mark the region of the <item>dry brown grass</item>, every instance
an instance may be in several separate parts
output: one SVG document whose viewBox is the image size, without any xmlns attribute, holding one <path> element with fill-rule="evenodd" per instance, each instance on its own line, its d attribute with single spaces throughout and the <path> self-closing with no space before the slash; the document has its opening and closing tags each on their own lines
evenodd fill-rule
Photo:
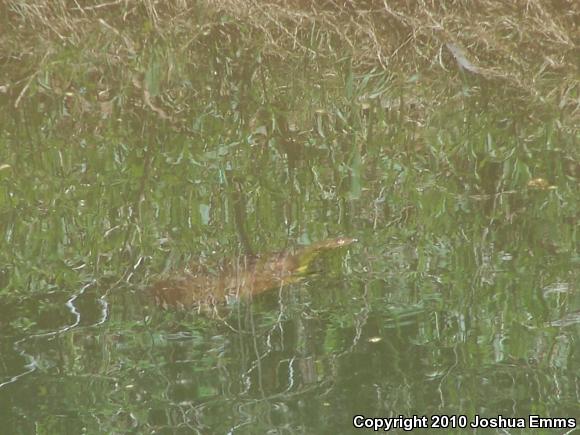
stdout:
<svg viewBox="0 0 580 435">
<path fill-rule="evenodd" d="M 538 100 L 550 99 L 578 115 L 578 76 L 580 3 L 573 0 L 460 1 L 346 0 L 309 1 L 303 0 L 224 0 L 208 1 L 202 6 L 186 0 L 157 1 L 149 0 L 84 1 L 50 0 L 8 0 L 2 7 L 3 31 L 0 35 L 1 62 L 0 83 L 6 89 L 12 86 L 14 98 L 22 98 L 30 75 L 40 70 L 66 46 L 87 48 L 84 62 L 98 68 L 100 64 L 125 65 L 156 37 L 179 52 L 205 41 L 203 37 L 223 37 L 223 46 L 235 39 L 237 44 L 245 44 L 280 62 L 291 62 L 306 58 L 320 64 L 321 74 L 334 67 L 337 60 L 349 58 L 360 72 L 378 66 L 405 78 L 418 72 L 426 76 L 445 78 L 449 71 L 455 72 L 457 64 L 488 79 L 497 80 Z M 229 29 L 212 34 L 212 28 L 223 27 L 227 21 Z"/>
<path fill-rule="evenodd" d="M 318 58 L 338 59 L 350 55 L 358 66 L 369 67 L 379 64 L 385 68 L 406 74 L 433 70 L 437 73 L 452 67 L 446 45 L 451 43 L 460 46 L 484 76 L 507 79 L 511 84 L 537 93 L 539 82 L 544 78 L 558 77 L 558 92 L 566 92 L 578 82 L 578 31 L 577 24 L 580 20 L 580 3 L 572 1 L 550 2 L 534 0 L 508 2 L 494 1 L 461 1 L 441 2 L 421 0 L 416 2 L 379 0 L 353 1 L 330 0 L 325 2 L 287 1 L 220 0 L 220 7 L 240 19 L 250 22 L 264 34 L 272 51 L 285 57 L 309 55 Z"/>
</svg>

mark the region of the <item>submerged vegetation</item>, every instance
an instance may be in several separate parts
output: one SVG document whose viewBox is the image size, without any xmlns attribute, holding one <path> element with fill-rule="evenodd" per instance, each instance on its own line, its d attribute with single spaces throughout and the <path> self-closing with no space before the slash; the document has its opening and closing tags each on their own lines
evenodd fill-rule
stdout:
<svg viewBox="0 0 580 435">
<path fill-rule="evenodd" d="M 580 157 L 579 34 L 580 2 L 564 0 L 471 1 L 335 0 L 201 0 L 6 0 L 0 3 L 0 358 L 0 420 L 17 433 L 224 432 L 344 432 L 350 415 L 465 414 L 577 416 L 580 318 L 578 237 Z M 242 304 L 227 325 L 191 311 L 163 311 L 140 298 L 156 276 L 168 277 L 194 263 L 203 272 L 202 289 L 240 288 L 234 261 L 258 260 L 240 271 L 246 277 L 294 256 L 253 256 L 265 252 L 299 252 L 298 266 L 285 282 L 297 291 L 265 294 L 258 304 Z M 314 246 L 341 233 L 359 239 L 347 255 L 324 258 L 327 274 L 305 276 L 302 269 L 319 251 L 294 251 L 294 246 Z M 270 275 L 260 290 L 275 287 Z"/>
</svg>

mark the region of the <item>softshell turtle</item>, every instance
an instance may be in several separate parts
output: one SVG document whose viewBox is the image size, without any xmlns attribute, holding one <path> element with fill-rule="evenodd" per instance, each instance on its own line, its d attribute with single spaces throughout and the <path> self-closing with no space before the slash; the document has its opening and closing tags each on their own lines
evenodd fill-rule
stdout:
<svg viewBox="0 0 580 435">
<path fill-rule="evenodd" d="M 197 272 L 186 270 L 179 274 L 163 278 L 155 282 L 149 288 L 157 304 L 165 308 L 169 307 L 206 309 L 227 303 L 231 300 L 246 299 L 269 290 L 299 281 L 307 275 L 314 260 L 322 253 L 349 245 L 357 240 L 352 238 L 342 237 L 321 241 L 299 249 L 293 253 L 285 252 L 254 256 L 241 256 L 235 263 L 229 264 L 219 273 L 214 274 Z"/>
</svg>

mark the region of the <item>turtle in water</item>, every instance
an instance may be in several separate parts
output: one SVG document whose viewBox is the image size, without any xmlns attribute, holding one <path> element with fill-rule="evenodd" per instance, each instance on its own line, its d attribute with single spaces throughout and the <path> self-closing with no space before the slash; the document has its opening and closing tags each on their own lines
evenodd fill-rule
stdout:
<svg viewBox="0 0 580 435">
<path fill-rule="evenodd" d="M 333 239 L 327 239 L 299 249 L 293 253 L 285 252 L 254 256 L 241 256 L 235 263 L 229 264 L 218 274 L 213 274 L 186 270 L 180 274 L 163 278 L 153 283 L 149 289 L 155 300 L 156 304 L 163 307 L 192 308 L 204 309 L 217 307 L 232 300 L 247 299 L 255 295 L 299 281 L 308 274 L 315 259 L 325 252 L 347 246 L 358 240 L 352 238 L 341 237 Z"/>
</svg>

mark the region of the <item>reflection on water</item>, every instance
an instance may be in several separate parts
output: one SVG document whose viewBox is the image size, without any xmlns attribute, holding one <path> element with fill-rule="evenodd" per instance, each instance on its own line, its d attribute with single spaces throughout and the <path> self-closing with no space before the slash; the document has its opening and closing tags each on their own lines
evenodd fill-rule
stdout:
<svg viewBox="0 0 580 435">
<path fill-rule="evenodd" d="M 216 317 L 193 310 L 161 310 L 144 290 L 150 277 L 164 269 L 173 269 L 193 259 L 209 270 L 237 251 L 223 238 L 220 253 L 193 239 L 190 230 L 170 228 L 157 242 L 161 248 L 153 256 L 139 250 L 137 231 L 123 207 L 106 209 L 102 217 L 111 228 L 102 235 L 103 256 L 68 259 L 86 285 L 29 294 L 25 297 L 7 297 L 0 307 L 0 420 L 20 433 L 32 433 L 39 426 L 49 433 L 116 433 L 131 432 L 182 433 L 349 432 L 354 415 L 379 416 L 452 414 L 578 416 L 579 391 L 578 314 L 577 270 L 569 239 L 574 223 L 568 218 L 573 211 L 567 192 L 523 189 L 469 194 L 454 191 L 454 185 L 425 183 L 420 192 L 393 187 L 388 197 L 383 189 L 372 192 L 378 200 L 341 200 L 333 206 L 309 184 L 305 182 L 301 194 L 312 197 L 295 223 L 304 227 L 303 245 L 311 244 L 309 232 L 323 239 L 328 227 L 335 233 L 356 235 L 360 240 L 346 251 L 321 258 L 315 272 L 253 297 L 221 307 Z M 197 203 L 176 202 L 169 196 L 156 199 L 159 220 L 149 221 L 155 233 L 175 218 L 160 211 L 182 214 L 186 222 L 199 211 Z M 248 233 L 251 212 L 266 222 L 271 212 L 247 211 L 241 222 L 231 218 L 230 236 L 243 231 L 249 243 L 260 246 L 260 233 Z M 248 192 L 243 195 L 270 201 L 272 209 L 292 217 L 298 200 Z M 71 215 L 62 214 L 64 235 L 80 228 L 77 209 Z M 98 283 L 81 274 L 93 260 L 104 272 Z M 211 191 L 206 202 L 229 218 L 240 211 L 213 201 Z M 43 273 L 29 273 L 29 286 L 47 286 Z M 33 231 L 42 231 L 45 215 L 30 217 Z M 22 246 L 33 249 L 37 241 L 20 235 Z M 106 251 L 107 242 L 126 250 Z M 68 274 L 54 262 L 54 274 Z M 183 180 L 171 181 L 184 190 Z"/>
<path fill-rule="evenodd" d="M 577 328 L 572 315 L 551 322 L 551 327 L 508 321 L 504 302 L 484 302 L 498 307 L 492 316 L 475 302 L 445 300 L 451 290 L 445 274 L 411 280 L 414 288 L 400 286 L 406 271 L 391 271 L 391 280 L 371 282 L 351 257 L 348 266 L 353 272 L 329 277 L 320 276 L 255 299 L 253 303 L 230 306 L 221 320 L 190 312 L 160 311 L 135 288 L 118 288 L 109 294 L 106 320 L 97 289 L 89 288 L 71 302 L 60 295 L 26 303 L 28 309 L 43 313 L 27 333 L 2 334 L 3 379 L 13 376 L 0 390 L 2 421 L 30 430 L 38 423 L 56 429 L 86 427 L 90 431 L 162 431 L 166 430 L 254 433 L 273 429 L 303 432 L 332 431 L 345 432 L 355 415 L 381 416 L 488 413 L 519 416 L 537 412 L 540 403 L 544 414 L 576 415 L 578 399 L 578 355 L 572 346 Z M 2 315 L 3 319 L 17 319 L 16 306 Z M 494 278 L 501 283 L 506 272 L 496 270 Z M 406 261 L 398 256 L 392 262 L 416 261 L 413 254 Z M 419 300 L 416 293 L 423 288 L 425 292 Z M 508 298 L 497 293 L 491 299 Z M 365 268 L 374 266 L 367 260 Z"/>
<path fill-rule="evenodd" d="M 573 226 L 567 219 L 569 205 L 553 190 L 514 190 L 492 194 L 461 194 L 444 185 L 426 185 L 411 203 L 402 195 L 385 197 L 383 191 L 375 192 L 390 208 L 379 208 L 376 201 L 347 200 L 330 215 L 341 214 L 341 223 L 326 222 L 336 233 L 355 234 L 361 240 L 344 251 L 321 257 L 313 272 L 257 296 L 221 307 L 216 317 L 196 310 L 161 310 L 145 290 L 150 275 L 164 268 L 151 262 L 170 259 L 170 270 L 186 260 L 173 258 L 179 250 L 176 240 L 189 237 L 185 231 L 160 241 L 162 248 L 154 258 L 137 253 L 108 253 L 129 267 L 119 270 L 109 258 L 99 258 L 100 267 L 112 267 L 98 284 L 86 277 L 87 285 L 6 299 L 0 309 L 0 421 L 17 428 L 16 433 L 31 433 L 36 426 L 55 433 L 77 432 L 82 427 L 89 433 L 151 432 L 162 433 L 250 433 L 276 431 L 315 433 L 348 431 L 355 415 L 380 416 L 452 414 L 578 416 L 580 356 L 577 349 L 579 303 L 574 268 L 565 233 Z M 182 257 L 201 262 L 208 271 L 229 254 L 209 250 L 198 242 L 199 256 Z M 132 225 L 116 227 L 113 217 L 106 238 L 115 237 L 122 242 L 135 235 Z M 304 207 L 314 217 L 328 206 L 323 198 Z M 295 207 L 294 200 L 269 198 L 278 208 Z M 232 233 L 246 231 L 247 217 L 233 227 Z M 73 214 L 64 225 L 73 228 L 78 218 Z M 154 207 L 170 208 L 170 196 Z M 182 212 L 191 216 L 197 209 L 195 204 Z M 82 272 L 84 259 L 79 259 L 73 266 Z M 324 234 L 323 227 L 311 226 L 311 232 Z"/>
</svg>

